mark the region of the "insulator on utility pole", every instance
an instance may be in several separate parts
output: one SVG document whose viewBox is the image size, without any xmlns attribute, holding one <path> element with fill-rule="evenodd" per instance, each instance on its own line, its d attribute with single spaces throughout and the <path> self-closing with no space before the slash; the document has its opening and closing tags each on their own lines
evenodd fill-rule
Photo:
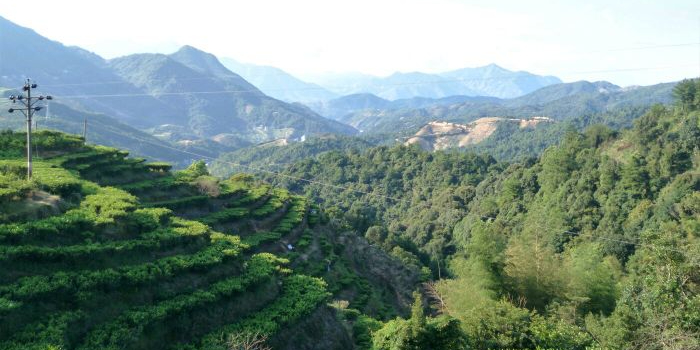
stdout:
<svg viewBox="0 0 700 350">
<path fill-rule="evenodd" d="M 25 94 L 17 96 L 11 95 L 9 98 L 13 104 L 19 101 L 23 108 L 10 108 L 7 112 L 12 113 L 17 110 L 21 111 L 26 116 L 26 122 L 27 158 L 27 176 L 28 180 L 31 180 L 33 171 L 32 152 L 32 119 L 34 111 L 39 111 L 42 107 L 36 105 L 37 101 L 48 100 L 52 100 L 52 96 L 44 96 L 42 95 L 34 97 L 31 96 L 31 90 L 37 88 L 37 83 L 32 83 L 30 79 L 27 79 L 24 86 L 22 88 Z"/>
</svg>

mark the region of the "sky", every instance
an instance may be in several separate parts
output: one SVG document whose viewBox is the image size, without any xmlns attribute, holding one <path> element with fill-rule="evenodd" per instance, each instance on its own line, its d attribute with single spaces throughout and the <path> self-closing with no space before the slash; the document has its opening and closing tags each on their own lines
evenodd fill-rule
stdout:
<svg viewBox="0 0 700 350">
<path fill-rule="evenodd" d="M 355 72 L 383 76 L 398 72 L 418 71 L 432 73 L 493 63 L 512 70 L 524 70 L 541 75 L 555 75 L 567 82 L 581 80 L 607 80 L 620 85 L 646 85 L 700 76 L 700 0 L 619 0 L 559 1 L 531 0 L 527 1 L 391 0 L 337 0 L 159 1 L 32 0 L 30 11 L 20 3 L 0 8 L 0 15 L 20 25 L 34 29 L 40 34 L 68 45 L 76 45 L 108 58 L 143 52 L 170 53 L 187 44 L 222 57 L 228 57 L 244 62 L 275 66 L 304 79 L 312 81 L 329 72 Z"/>
</svg>

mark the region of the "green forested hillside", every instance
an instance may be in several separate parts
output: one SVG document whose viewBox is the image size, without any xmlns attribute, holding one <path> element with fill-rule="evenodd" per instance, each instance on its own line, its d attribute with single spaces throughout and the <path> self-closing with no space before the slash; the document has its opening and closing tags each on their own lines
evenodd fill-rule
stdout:
<svg viewBox="0 0 700 350">
<path fill-rule="evenodd" d="M 408 263 L 429 267 L 435 281 L 424 288 L 437 312 L 451 318 L 432 319 L 416 313 L 410 320 L 396 319 L 374 333 L 375 347 L 383 349 L 410 349 L 429 340 L 437 348 L 436 334 L 453 334 L 451 339 L 473 348 L 517 348 L 700 349 L 700 102 L 700 80 L 682 82 L 673 90 L 677 100 L 673 106 L 656 106 L 635 121 L 631 130 L 616 131 L 600 125 L 589 127 L 584 133 L 568 132 L 561 144 L 547 149 L 540 158 L 508 165 L 472 155 L 428 154 L 412 148 L 376 148 L 361 154 L 330 154 L 289 166 L 285 174 L 343 186 L 345 190 L 308 182 L 284 180 L 290 188 L 307 193 L 350 222 L 371 241 Z M 448 326 L 457 321 L 461 334 Z"/>
<path fill-rule="evenodd" d="M 437 283 L 447 313 L 461 320 L 467 333 L 483 336 L 474 343 L 479 346 L 503 347 L 530 344 L 546 347 L 581 348 L 588 346 L 617 349 L 697 348 L 700 332 L 698 259 L 700 230 L 700 179 L 699 174 L 700 114 L 684 100 L 675 108 L 656 107 L 635 122 L 635 127 L 618 135 L 605 127 L 591 127 L 584 134 L 570 133 L 559 146 L 550 149 L 534 164 L 514 164 L 501 174 L 481 184 L 465 218 L 455 227 L 454 234 L 459 250 L 449 261 L 454 278 Z M 558 336 L 537 339 L 541 334 L 557 329 Z M 504 324 L 511 330 L 503 334 Z"/>
<path fill-rule="evenodd" d="M 343 228 L 330 222 L 309 200 L 241 174 L 223 181 L 209 175 L 204 162 L 196 162 L 186 170 L 171 173 L 166 163 L 146 163 L 144 159 L 127 157 L 129 153 L 112 148 L 84 146 L 81 138 L 45 131 L 34 135 L 35 142 L 44 151 L 35 159 L 33 181 L 25 181 L 26 165 L 23 156 L 24 134 L 8 132 L 0 134 L 0 261 L 0 349 L 228 349 L 247 340 L 264 340 L 276 349 L 345 349 L 352 346 L 353 339 L 326 303 L 332 295 L 376 317 L 392 317 L 405 311 L 418 276 L 415 272 L 394 262 L 379 251 L 363 259 L 374 249 L 361 243 L 345 248 L 336 240 L 353 240 Z M 356 268 L 355 259 L 376 260 L 381 269 Z M 279 336 L 283 330 L 293 332 L 303 345 L 288 343 Z"/>
<path fill-rule="evenodd" d="M 327 136 L 314 137 L 302 142 L 296 142 L 280 144 L 272 142 L 252 147 L 245 148 L 220 155 L 211 165 L 212 174 L 225 177 L 235 172 L 253 172 L 257 169 L 272 171 L 280 170 L 286 165 L 305 159 L 312 158 L 329 151 L 336 150 L 350 151 L 351 150 L 362 151 L 374 146 L 372 140 L 361 138 L 336 135 L 325 135 Z"/>
<path fill-rule="evenodd" d="M 465 147 L 462 151 L 488 154 L 500 161 L 512 162 L 521 161 L 528 158 L 537 158 L 548 148 L 559 143 L 568 132 L 577 131 L 582 132 L 592 125 L 603 125 L 615 129 L 628 128 L 632 126 L 634 120 L 647 112 L 652 105 L 640 105 L 635 107 L 620 108 L 603 113 L 585 114 L 562 122 L 546 123 L 539 124 L 533 128 L 522 128 L 512 123 L 500 122 L 494 133 L 484 140 L 476 144 Z"/>
<path fill-rule="evenodd" d="M 374 148 L 364 152 L 327 152 L 314 159 L 309 159 L 290 165 L 284 173 L 287 177 L 262 175 L 292 190 L 302 192 L 318 200 L 329 212 L 337 214 L 349 222 L 360 232 L 366 232 L 369 242 L 378 243 L 386 250 L 409 265 L 421 266 L 453 250 L 452 228 L 466 213 L 466 206 L 474 195 L 475 187 L 492 172 L 497 172 L 500 166 L 492 157 L 469 154 L 436 152 L 432 154 L 415 147 L 394 146 Z M 315 179 L 311 183 L 296 178 Z M 329 187 L 323 183 L 334 184 Z"/>
</svg>

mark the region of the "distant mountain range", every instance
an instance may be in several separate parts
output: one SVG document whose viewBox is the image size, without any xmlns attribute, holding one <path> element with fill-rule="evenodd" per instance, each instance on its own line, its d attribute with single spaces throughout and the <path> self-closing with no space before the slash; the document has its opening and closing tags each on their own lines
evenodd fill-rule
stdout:
<svg viewBox="0 0 700 350">
<path fill-rule="evenodd" d="M 81 48 L 65 46 L 0 17 L 0 87 L 14 88 L 23 84 L 26 77 L 30 77 L 40 85 L 40 90 L 55 95 L 56 101 L 76 109 L 96 112 L 138 128 L 167 137 L 167 141 L 189 143 L 201 140 L 225 141 L 228 146 L 267 141 L 278 138 L 300 138 L 305 135 L 333 133 L 352 134 L 356 132 L 352 127 L 324 118 L 301 104 L 291 104 L 269 97 L 240 76 L 223 66 L 215 56 L 187 46 L 172 55 L 152 54 L 137 54 L 110 60 L 106 60 Z"/>
<path fill-rule="evenodd" d="M 676 83 L 666 83 L 643 87 L 623 88 L 608 82 L 594 82 L 581 81 L 572 83 L 565 83 L 548 86 L 526 95 L 512 99 L 502 99 L 492 98 L 484 99 L 454 96 L 446 99 L 426 100 L 423 107 L 404 107 L 399 104 L 394 108 L 380 107 L 360 108 L 364 105 L 360 103 L 354 105 L 357 109 L 341 116 L 339 120 L 367 133 L 387 133 L 392 134 L 408 132 L 412 133 L 431 121 L 444 121 L 460 123 L 468 123 L 478 118 L 496 116 L 522 118 L 545 116 L 557 120 L 565 120 L 570 118 L 608 112 L 626 108 L 647 107 L 655 103 L 670 103 L 672 99 L 672 90 Z M 353 109 L 346 104 L 354 99 L 342 98 L 328 103 L 330 110 L 340 111 L 339 106 L 343 106 L 348 110 Z M 363 101 L 379 101 L 365 96 Z"/>
<path fill-rule="evenodd" d="M 483 67 L 467 68 L 435 74 L 418 72 L 402 73 L 398 72 L 386 77 L 379 77 L 353 73 L 321 76 L 315 79 L 315 83 L 340 95 L 347 95 L 361 93 L 370 93 L 387 100 L 407 99 L 415 97 L 440 98 L 457 95 L 474 96 L 488 96 L 502 98 L 511 98 L 518 97 L 548 85 L 561 83 L 561 79 L 551 76 L 541 76 L 522 71 L 511 71 L 492 64 Z"/>
<path fill-rule="evenodd" d="M 546 86 L 562 83 L 559 78 L 552 76 L 542 76 L 533 74 L 523 71 L 510 71 L 495 64 L 491 64 L 483 67 L 471 68 L 465 68 L 438 74 L 442 77 L 459 81 L 470 89 L 474 91 L 479 95 L 496 97 L 501 98 L 513 98 L 521 96 L 537 90 Z"/>
<path fill-rule="evenodd" d="M 470 102 L 497 102 L 501 100 L 495 97 L 477 96 L 469 96 L 457 95 L 437 99 L 422 97 L 416 97 L 405 99 L 401 99 L 390 101 L 369 93 L 362 93 L 343 96 L 332 100 L 313 103 L 308 104 L 310 108 L 322 115 L 335 120 L 344 120 L 345 117 L 359 111 L 413 109 L 423 108 L 431 106 L 448 105 Z"/>
<path fill-rule="evenodd" d="M 402 73 L 398 72 L 386 77 L 380 77 L 356 73 L 327 74 L 314 78 L 315 83 L 303 81 L 280 69 L 275 67 L 242 63 L 230 58 L 224 58 L 220 61 L 230 70 L 239 74 L 269 96 L 289 102 L 301 102 L 306 104 L 317 105 L 345 95 L 372 94 L 383 99 L 392 101 L 419 97 L 435 99 L 458 95 L 469 96 L 485 96 L 503 98 L 515 98 L 549 85 L 561 83 L 561 79 L 551 76 L 541 76 L 522 71 L 511 71 L 493 64 L 482 67 L 461 69 L 437 74 L 431 74 L 419 72 Z"/>
</svg>

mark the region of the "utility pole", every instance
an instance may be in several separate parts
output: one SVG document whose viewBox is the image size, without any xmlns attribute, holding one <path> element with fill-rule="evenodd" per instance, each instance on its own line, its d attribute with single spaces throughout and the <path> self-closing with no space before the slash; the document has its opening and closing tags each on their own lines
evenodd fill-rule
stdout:
<svg viewBox="0 0 700 350">
<path fill-rule="evenodd" d="M 30 79 L 27 79 L 23 88 L 25 96 L 21 95 L 17 96 L 12 95 L 8 98 L 15 104 L 18 100 L 23 106 L 23 108 L 10 108 L 7 112 L 12 113 L 17 110 L 21 111 L 25 115 L 27 124 L 26 128 L 27 156 L 27 177 L 30 181 L 32 177 L 32 144 L 31 146 L 32 139 L 31 135 L 32 127 L 32 120 L 33 112 L 38 111 L 43 107 L 35 106 L 38 101 L 47 100 L 52 100 L 52 96 L 44 96 L 42 95 L 34 97 L 31 96 L 31 90 L 37 88 L 37 83 L 32 83 Z"/>
<path fill-rule="evenodd" d="M 83 135 L 82 135 L 84 140 L 84 144 L 88 143 L 87 142 L 87 117 L 84 117 L 83 130 Z"/>
</svg>

